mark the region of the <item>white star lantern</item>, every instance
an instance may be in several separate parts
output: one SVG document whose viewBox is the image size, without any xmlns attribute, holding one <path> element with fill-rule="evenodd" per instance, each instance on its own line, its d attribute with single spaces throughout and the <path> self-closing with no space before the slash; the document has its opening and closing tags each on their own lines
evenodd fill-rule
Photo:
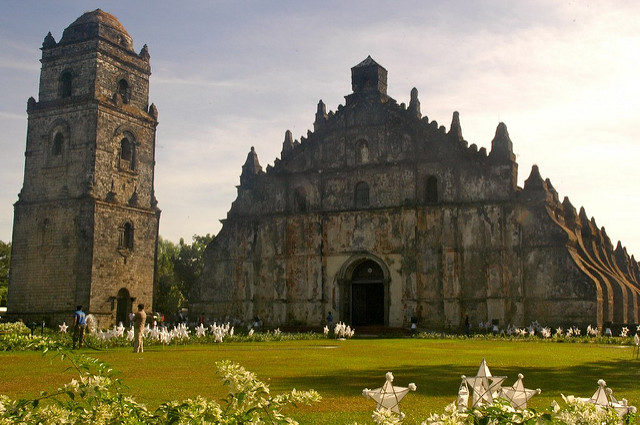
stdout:
<svg viewBox="0 0 640 425">
<path fill-rule="evenodd" d="M 469 393 L 469 389 L 463 375 L 463 380 L 459 388 L 457 401 L 456 403 L 458 411 L 462 412 L 466 411 L 468 407 Z"/>
<path fill-rule="evenodd" d="M 610 388 L 606 388 L 606 382 L 601 379 L 598 382 L 598 388 L 591 398 L 585 400 L 588 402 L 604 408 L 615 410 L 621 418 L 628 413 L 637 411 L 635 407 L 628 405 L 626 398 L 619 401 L 613 396 L 613 392 Z"/>
<path fill-rule="evenodd" d="M 504 387 L 501 389 L 500 396 L 508 400 L 513 408 L 518 409 L 526 409 L 528 400 L 537 394 L 541 393 L 540 389 L 533 390 L 525 388 L 523 382 L 524 375 L 518 374 L 518 379 L 514 385 L 510 387 Z"/>
<path fill-rule="evenodd" d="M 63 324 L 59 325 L 59 329 L 61 333 L 67 333 L 68 325 L 67 327 L 66 322 L 63 322 Z"/>
<path fill-rule="evenodd" d="M 376 410 L 386 410 L 397 414 L 402 417 L 404 416 L 399 409 L 399 403 L 409 391 L 415 391 L 417 387 L 414 383 L 411 383 L 406 387 L 393 386 L 392 382 L 394 379 L 392 372 L 387 372 L 386 377 L 386 381 L 382 387 L 372 390 L 365 388 L 363 391 L 363 396 L 371 398 L 377 403 Z"/>
<path fill-rule="evenodd" d="M 206 333 L 206 329 L 203 324 L 200 324 L 199 326 L 195 328 L 197 338 L 198 337 L 204 337 Z"/>
<path fill-rule="evenodd" d="M 485 359 L 483 359 L 478 371 L 477 376 L 469 378 L 463 375 L 462 378 L 463 382 L 467 383 L 473 392 L 472 397 L 472 408 L 483 404 L 491 404 L 493 400 L 500 392 L 502 383 L 506 378 L 506 376 L 492 376 L 486 363 Z"/>
</svg>

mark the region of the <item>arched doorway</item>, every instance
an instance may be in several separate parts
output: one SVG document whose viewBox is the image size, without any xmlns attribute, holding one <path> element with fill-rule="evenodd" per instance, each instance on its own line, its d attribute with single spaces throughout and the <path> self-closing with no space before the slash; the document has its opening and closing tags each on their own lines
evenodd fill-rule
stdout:
<svg viewBox="0 0 640 425">
<path fill-rule="evenodd" d="M 125 288 L 121 288 L 117 295 L 116 324 L 123 323 L 123 325 L 128 325 L 129 315 L 132 311 L 132 302 L 129 291 Z"/>
<path fill-rule="evenodd" d="M 351 322 L 353 326 L 374 325 L 385 325 L 385 298 L 384 275 L 382 268 L 373 260 L 365 260 L 356 266 L 353 270 L 350 283 L 351 293 Z"/>
</svg>

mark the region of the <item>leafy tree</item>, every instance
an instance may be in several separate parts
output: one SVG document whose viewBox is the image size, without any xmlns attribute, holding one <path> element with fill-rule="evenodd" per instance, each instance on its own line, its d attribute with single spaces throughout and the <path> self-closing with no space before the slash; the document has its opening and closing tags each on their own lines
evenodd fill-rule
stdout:
<svg viewBox="0 0 640 425">
<path fill-rule="evenodd" d="M 0 240 L 0 306 L 5 306 L 7 298 L 9 275 L 9 270 L 11 250 L 11 242 L 6 243 Z"/>
<path fill-rule="evenodd" d="M 203 268 L 203 254 L 206 247 L 215 237 L 208 234 L 204 236 L 194 235 L 192 244 L 186 244 L 181 237 L 179 244 L 179 252 L 174 265 L 175 274 L 180 284 L 181 291 L 187 298 L 191 288 L 199 278 Z"/>
<path fill-rule="evenodd" d="M 155 303 L 155 310 L 166 313 L 172 314 L 180 308 L 186 305 L 190 288 L 199 278 L 203 267 L 203 253 L 208 243 L 212 241 L 214 237 L 209 234 L 204 236 L 194 235 L 192 244 L 187 244 L 182 237 L 177 245 L 160 237 L 158 244 L 157 272 L 156 274 L 157 296 Z"/>
<path fill-rule="evenodd" d="M 179 290 L 177 294 L 175 288 L 177 288 L 174 266 L 175 258 L 177 257 L 178 249 L 176 245 L 170 241 L 159 237 L 157 262 L 156 279 L 157 296 L 155 300 L 154 310 L 166 313 L 176 311 L 184 303 L 184 298 Z"/>
</svg>

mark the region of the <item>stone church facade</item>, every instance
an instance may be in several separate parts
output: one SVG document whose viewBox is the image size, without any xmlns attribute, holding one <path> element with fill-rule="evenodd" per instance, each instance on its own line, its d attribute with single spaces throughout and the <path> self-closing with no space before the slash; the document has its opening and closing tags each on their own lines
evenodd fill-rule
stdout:
<svg viewBox="0 0 640 425">
<path fill-rule="evenodd" d="M 150 307 L 153 299 L 153 279 L 160 212 L 154 193 L 155 139 L 158 113 L 156 107 L 148 103 L 150 67 L 146 44 L 139 53 L 134 51 L 131 37 L 115 17 L 98 9 L 84 14 L 65 29 L 59 43 L 49 33 L 43 41 L 38 101 L 31 97 L 27 102 L 28 123 L 25 156 L 24 184 L 14 208 L 14 220 L 8 301 L 8 314 L 26 321 L 46 319 L 51 323 L 68 322 L 76 305 L 81 304 L 104 325 L 127 320 L 133 304 L 144 303 Z"/>
<path fill-rule="evenodd" d="M 606 233 L 582 208 L 578 213 L 567 197 L 561 202 L 549 179 L 543 179 L 535 165 L 522 188 L 517 185 L 517 165 L 506 125 L 499 123 L 489 152 L 464 141 L 457 112 L 448 131 L 421 114 L 417 89 L 412 90 L 408 107 L 387 96 L 387 71 L 369 57 L 351 70 L 353 91 L 335 112 L 328 112 L 320 100 L 313 130 L 296 142 L 287 130 L 280 158 L 263 170 L 253 147 L 242 169 L 238 193 L 216 238 L 206 249 L 202 277 L 190 296 L 190 309 L 195 315 L 203 311 L 212 317 L 260 318 L 269 325 L 295 324 L 320 325 L 330 310 L 335 319 L 356 325 L 406 326 L 414 316 L 421 326 L 434 329 L 460 329 L 466 315 L 475 323 L 486 321 L 523 326 L 535 320 L 547 325 L 630 324 L 639 322 L 640 271 L 637 263 L 619 243 L 614 249 Z"/>
</svg>

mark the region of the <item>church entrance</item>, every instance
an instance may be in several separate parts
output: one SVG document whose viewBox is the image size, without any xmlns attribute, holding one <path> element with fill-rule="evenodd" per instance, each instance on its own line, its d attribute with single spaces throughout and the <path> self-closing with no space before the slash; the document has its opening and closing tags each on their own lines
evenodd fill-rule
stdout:
<svg viewBox="0 0 640 425">
<path fill-rule="evenodd" d="M 384 281 L 384 276 L 382 268 L 374 261 L 370 260 L 366 260 L 355 267 L 352 274 L 351 283 L 351 321 L 353 326 L 384 325 L 384 302 L 385 298 Z"/>
<path fill-rule="evenodd" d="M 122 323 L 124 326 L 128 326 L 129 315 L 132 311 L 132 302 L 129 291 L 125 288 L 121 288 L 117 295 L 116 324 Z"/>
</svg>

